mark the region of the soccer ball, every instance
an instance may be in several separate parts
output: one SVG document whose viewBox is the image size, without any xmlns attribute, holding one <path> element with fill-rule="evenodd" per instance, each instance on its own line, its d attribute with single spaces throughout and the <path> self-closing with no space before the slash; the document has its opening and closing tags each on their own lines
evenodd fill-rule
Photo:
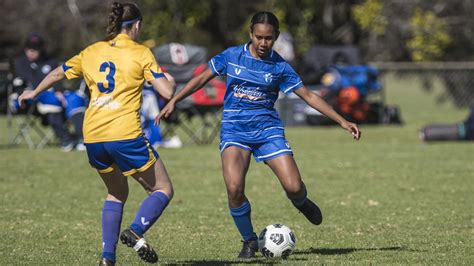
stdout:
<svg viewBox="0 0 474 266">
<path fill-rule="evenodd" d="M 281 258 L 285 259 L 292 253 L 295 248 L 296 239 L 294 234 L 290 228 L 284 225 L 280 224 L 273 224 L 265 227 L 260 234 L 258 239 L 258 243 L 259 249 L 263 255 L 267 258 Z"/>
</svg>

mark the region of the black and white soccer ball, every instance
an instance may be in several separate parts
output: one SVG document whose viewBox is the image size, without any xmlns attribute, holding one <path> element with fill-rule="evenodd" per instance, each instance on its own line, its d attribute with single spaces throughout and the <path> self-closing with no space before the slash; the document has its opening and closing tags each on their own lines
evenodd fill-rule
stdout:
<svg viewBox="0 0 474 266">
<path fill-rule="evenodd" d="M 268 258 L 281 258 L 286 259 L 292 253 L 295 248 L 296 239 L 294 234 L 288 226 L 280 224 L 272 224 L 265 227 L 260 234 L 258 239 L 258 243 L 259 249 L 263 255 Z"/>
</svg>

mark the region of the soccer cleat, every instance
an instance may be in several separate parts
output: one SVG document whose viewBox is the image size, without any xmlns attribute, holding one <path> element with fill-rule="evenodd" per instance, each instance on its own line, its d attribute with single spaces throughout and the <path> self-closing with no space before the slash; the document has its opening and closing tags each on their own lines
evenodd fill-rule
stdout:
<svg viewBox="0 0 474 266">
<path fill-rule="evenodd" d="M 152 263 L 156 263 L 158 260 L 158 255 L 148 243 L 147 244 L 144 238 L 139 236 L 131 229 L 127 228 L 120 234 L 120 238 L 121 242 L 129 247 L 132 247 L 136 251 L 140 258 L 146 262 Z"/>
<path fill-rule="evenodd" d="M 254 258 L 255 256 L 255 254 L 258 250 L 258 243 L 256 239 L 255 240 L 251 240 L 243 241 L 243 246 L 238 256 L 238 258 Z"/>
<path fill-rule="evenodd" d="M 86 151 L 86 147 L 84 143 L 82 142 L 80 142 L 76 144 L 75 149 L 77 151 Z"/>
<path fill-rule="evenodd" d="M 320 225 L 322 222 L 322 213 L 320 209 L 314 202 L 307 198 L 303 205 L 300 206 L 296 206 L 293 202 L 293 204 L 300 212 L 304 214 L 305 217 L 312 223 L 316 225 Z"/>
<path fill-rule="evenodd" d="M 60 150 L 63 152 L 69 152 L 73 150 L 74 149 L 74 145 L 71 141 L 70 143 L 66 143 L 61 146 Z"/>
<path fill-rule="evenodd" d="M 116 263 L 105 258 L 101 258 L 101 259 L 98 265 L 101 266 L 114 266 L 115 264 Z"/>
</svg>

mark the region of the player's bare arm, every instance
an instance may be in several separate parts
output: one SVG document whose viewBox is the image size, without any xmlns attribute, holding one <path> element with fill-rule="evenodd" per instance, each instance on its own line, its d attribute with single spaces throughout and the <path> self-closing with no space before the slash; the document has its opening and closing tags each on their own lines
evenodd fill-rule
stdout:
<svg viewBox="0 0 474 266">
<path fill-rule="evenodd" d="M 49 73 L 40 83 L 34 90 L 26 90 L 19 96 L 18 100 L 21 106 L 25 103 L 23 102 L 27 100 L 33 99 L 42 92 L 50 88 L 56 83 L 65 78 L 65 74 L 61 66 L 59 66 Z"/>
<path fill-rule="evenodd" d="M 193 93 L 201 88 L 210 80 L 216 76 L 216 74 L 212 72 L 212 70 L 208 68 L 204 72 L 190 80 L 184 88 L 169 101 L 167 105 L 163 108 L 157 117 L 155 122 L 159 124 L 162 117 L 166 118 L 173 112 L 175 104 Z"/>
<path fill-rule="evenodd" d="M 150 81 L 153 87 L 160 95 L 166 99 L 171 99 L 173 96 L 175 92 L 176 83 L 175 83 L 174 79 L 169 73 L 165 73 L 165 77 L 164 78 L 160 78 Z"/>
<path fill-rule="evenodd" d="M 361 136 L 361 132 L 358 128 L 356 124 L 349 122 L 341 116 L 319 96 L 315 93 L 308 89 L 308 88 L 304 86 L 294 91 L 295 93 L 309 105 L 313 108 L 330 118 L 339 124 L 343 128 L 353 135 L 354 140 L 359 140 Z"/>
</svg>

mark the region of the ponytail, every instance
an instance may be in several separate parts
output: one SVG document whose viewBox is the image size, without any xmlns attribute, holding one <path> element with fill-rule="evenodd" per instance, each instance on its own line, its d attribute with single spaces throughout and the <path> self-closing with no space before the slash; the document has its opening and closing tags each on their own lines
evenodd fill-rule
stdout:
<svg viewBox="0 0 474 266">
<path fill-rule="evenodd" d="M 111 10 L 109 14 L 107 30 L 107 34 L 106 41 L 114 39 L 121 31 L 122 18 L 124 10 L 123 8 L 123 4 L 117 2 L 113 2 L 111 6 Z"/>
<path fill-rule="evenodd" d="M 107 36 L 104 40 L 108 41 L 113 39 L 121 32 L 122 28 L 131 28 L 134 22 L 142 20 L 141 12 L 140 11 L 136 4 L 132 3 L 126 3 L 112 2 L 111 9 L 109 14 L 107 30 Z"/>
</svg>

